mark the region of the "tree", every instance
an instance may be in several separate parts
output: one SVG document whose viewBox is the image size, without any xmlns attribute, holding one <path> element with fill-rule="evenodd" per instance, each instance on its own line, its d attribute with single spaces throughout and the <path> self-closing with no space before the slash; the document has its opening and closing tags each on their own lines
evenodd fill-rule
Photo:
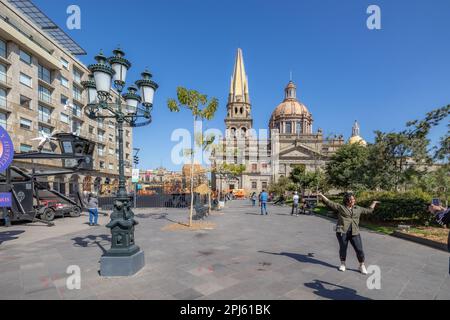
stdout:
<svg viewBox="0 0 450 320">
<path fill-rule="evenodd" d="M 271 182 L 268 188 L 268 191 L 275 194 L 275 195 L 279 195 L 284 194 L 287 190 L 291 190 L 295 188 L 293 185 L 292 181 L 288 178 L 283 176 L 279 178 L 277 182 Z"/>
<path fill-rule="evenodd" d="M 187 88 L 179 87 L 177 89 L 177 100 L 173 99 L 169 99 L 167 104 L 171 112 L 179 112 L 183 108 L 190 110 L 192 114 L 194 123 L 194 132 L 195 130 L 195 124 L 197 120 L 212 120 L 218 108 L 218 99 L 213 98 L 209 101 L 207 95 L 199 93 L 198 91 L 185 89 Z M 189 221 L 189 226 L 192 226 L 192 220 L 194 204 L 193 205 L 194 197 L 193 191 L 194 169 L 194 147 L 196 143 L 195 131 L 194 134 L 194 140 L 191 144 L 191 178 L 190 176 L 191 184 L 191 201 Z M 201 142 L 201 146 L 204 147 L 202 135 Z M 208 144 L 209 146 L 212 142 Z"/>
<path fill-rule="evenodd" d="M 367 148 L 359 144 L 349 144 L 341 147 L 331 158 L 326 167 L 326 174 L 328 182 L 335 187 L 347 190 L 359 190 L 364 188 L 366 180 L 365 169 L 369 153 Z"/>
</svg>

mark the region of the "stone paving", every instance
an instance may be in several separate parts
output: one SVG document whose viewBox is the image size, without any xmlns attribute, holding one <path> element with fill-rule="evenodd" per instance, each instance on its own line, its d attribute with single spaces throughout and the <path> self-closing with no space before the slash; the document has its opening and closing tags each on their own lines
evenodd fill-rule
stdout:
<svg viewBox="0 0 450 320">
<path fill-rule="evenodd" d="M 55 227 L 50 228 L 39 224 L 16 225 L 10 228 L 0 228 L 0 299 L 180 299 L 187 300 L 200 299 L 250 300 L 283 299 L 305 300 L 314 299 L 450 299 L 449 257 L 448 253 L 389 236 L 363 230 L 362 236 L 367 258 L 367 265 L 378 265 L 381 270 L 381 289 L 368 290 L 366 282 L 368 277 L 357 272 L 357 263 L 353 248 L 349 248 L 348 264 L 349 270 L 343 274 L 337 270 L 338 258 L 336 237 L 333 230 L 334 222 L 317 216 L 290 217 L 289 208 L 269 206 L 269 216 L 260 216 L 257 208 L 251 207 L 247 201 L 227 202 L 227 209 L 206 219 L 217 226 L 212 230 L 190 231 L 163 231 L 164 227 L 176 221 L 186 221 L 187 209 L 155 209 L 137 210 L 136 215 L 139 222 L 136 232 L 137 243 L 145 251 L 146 267 L 133 277 L 125 278 L 103 278 L 99 276 L 99 257 L 109 247 L 110 233 L 104 226 L 109 218 L 101 217 L 101 227 L 90 227 L 85 224 L 88 217 L 58 219 Z M 81 290 L 69 290 L 66 285 L 67 269 L 71 265 L 78 265 L 81 270 Z"/>
</svg>

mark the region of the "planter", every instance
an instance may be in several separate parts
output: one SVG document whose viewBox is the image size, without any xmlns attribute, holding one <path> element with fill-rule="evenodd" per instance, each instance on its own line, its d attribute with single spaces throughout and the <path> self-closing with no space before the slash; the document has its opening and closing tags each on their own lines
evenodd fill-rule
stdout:
<svg viewBox="0 0 450 320">
<path fill-rule="evenodd" d="M 440 250 L 447 252 L 448 252 L 448 248 L 447 245 L 439 242 L 424 238 L 419 237 L 406 233 L 399 231 L 394 231 L 391 235 L 400 238 L 420 244 Z"/>
</svg>

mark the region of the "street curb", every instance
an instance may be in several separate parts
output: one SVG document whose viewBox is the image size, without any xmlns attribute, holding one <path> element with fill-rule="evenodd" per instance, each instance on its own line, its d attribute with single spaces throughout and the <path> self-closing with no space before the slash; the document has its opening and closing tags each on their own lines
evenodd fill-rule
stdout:
<svg viewBox="0 0 450 320">
<path fill-rule="evenodd" d="M 406 240 L 420 244 L 430 247 L 447 252 L 448 252 L 448 250 L 447 245 L 446 245 L 442 243 L 438 242 L 428 239 L 417 237 L 412 235 L 397 231 L 392 232 L 392 236 Z"/>
</svg>

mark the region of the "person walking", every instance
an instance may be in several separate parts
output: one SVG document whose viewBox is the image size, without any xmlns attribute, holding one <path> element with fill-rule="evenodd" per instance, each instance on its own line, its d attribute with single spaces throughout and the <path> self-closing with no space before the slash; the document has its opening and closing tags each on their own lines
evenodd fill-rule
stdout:
<svg viewBox="0 0 450 320">
<path fill-rule="evenodd" d="M 441 205 L 431 204 L 428 208 L 429 212 L 434 215 L 436 220 L 440 225 L 449 227 L 450 225 L 450 209 L 446 208 Z M 449 232 L 447 244 L 448 250 L 450 253 L 450 232 Z"/>
<path fill-rule="evenodd" d="M 98 200 L 95 195 L 96 194 L 90 193 L 88 199 L 87 208 L 88 206 L 89 216 L 89 225 L 92 226 L 99 226 L 98 221 Z"/>
<path fill-rule="evenodd" d="M 264 190 L 263 190 L 260 195 L 260 201 L 261 211 L 261 215 L 268 215 L 267 209 L 268 193 Z"/>
<path fill-rule="evenodd" d="M 336 234 L 339 244 L 339 252 L 341 263 L 338 271 L 345 272 L 346 270 L 346 260 L 348 244 L 350 242 L 356 253 L 359 263 L 360 263 L 359 270 L 362 274 L 367 274 L 367 270 L 365 266 L 365 258 L 359 228 L 360 216 L 363 214 L 372 214 L 379 201 L 374 201 L 369 208 L 364 208 L 356 205 L 356 200 L 353 194 L 347 192 L 344 196 L 343 205 L 334 202 L 325 197 L 323 194 L 319 193 L 318 196 L 320 197 L 327 207 L 336 212 L 338 216 L 338 220 L 336 228 Z"/>
<path fill-rule="evenodd" d="M 253 192 L 252 197 L 251 195 L 252 206 L 255 207 L 256 205 L 257 195 L 256 197 L 256 192 Z"/>
<path fill-rule="evenodd" d="M 299 206 L 299 202 L 300 198 L 297 191 L 294 192 L 293 201 L 291 215 L 292 216 L 298 216 Z M 295 214 L 294 212 L 295 210 Z"/>
</svg>

